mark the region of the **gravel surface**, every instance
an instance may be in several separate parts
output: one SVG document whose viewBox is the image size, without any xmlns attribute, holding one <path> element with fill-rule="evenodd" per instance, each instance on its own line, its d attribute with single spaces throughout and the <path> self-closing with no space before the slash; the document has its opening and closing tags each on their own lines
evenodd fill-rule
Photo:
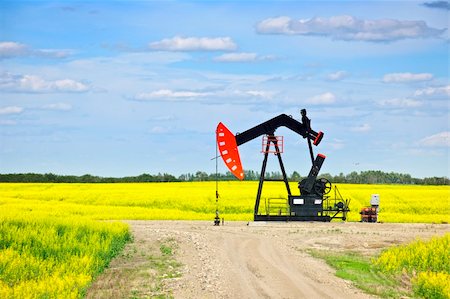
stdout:
<svg viewBox="0 0 450 299">
<path fill-rule="evenodd" d="M 155 295 L 155 283 L 148 277 L 151 271 L 145 263 L 146 255 L 153 254 L 161 243 L 170 240 L 174 245 L 174 258 L 182 264 L 179 270 L 181 277 L 162 279 L 161 291 L 177 298 L 375 298 L 357 289 L 349 282 L 336 277 L 333 270 L 321 260 L 312 257 L 305 251 L 312 249 L 347 252 L 351 251 L 370 256 L 374 256 L 386 247 L 409 242 L 417 238 L 428 239 L 434 235 L 442 235 L 450 230 L 450 226 L 446 224 L 402 224 L 334 222 L 330 223 L 312 222 L 292 222 L 288 223 L 270 222 L 226 222 L 224 226 L 213 226 L 212 222 L 196 221 L 127 221 L 130 225 L 135 241 L 127 247 L 123 256 L 112 262 L 110 267 L 97 280 L 88 293 L 88 298 L 128 298 L 132 297 L 143 298 Z M 120 285 L 116 290 L 114 285 Z"/>
</svg>

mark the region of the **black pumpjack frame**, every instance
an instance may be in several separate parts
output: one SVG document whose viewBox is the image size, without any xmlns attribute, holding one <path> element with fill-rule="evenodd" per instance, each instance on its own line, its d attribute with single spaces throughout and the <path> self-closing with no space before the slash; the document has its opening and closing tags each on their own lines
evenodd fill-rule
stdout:
<svg viewBox="0 0 450 299">
<path fill-rule="evenodd" d="M 348 205 L 348 200 L 338 199 L 336 195 L 339 192 L 335 186 L 335 195 L 334 200 L 325 195 L 331 190 L 331 183 L 324 179 L 317 180 L 317 176 L 326 156 L 320 154 L 314 159 L 312 144 L 317 146 L 321 141 L 323 137 L 323 132 L 316 132 L 310 128 L 310 120 L 306 115 L 306 110 L 302 108 L 301 112 L 302 118 L 302 123 L 285 114 L 282 114 L 276 117 L 235 136 L 237 145 L 241 145 L 262 135 L 267 135 L 267 142 L 264 155 L 254 209 L 254 221 L 317 221 L 328 222 L 334 218 L 346 220 L 346 214 L 349 210 Z M 311 170 L 307 178 L 299 183 L 300 195 L 292 195 L 279 148 L 277 139 L 274 135 L 276 130 L 279 126 L 284 126 L 297 133 L 307 140 L 309 152 L 311 158 L 312 164 Z M 259 213 L 260 204 L 263 186 L 265 181 L 277 181 L 284 182 L 288 196 L 286 204 L 289 210 L 284 215 L 280 213 L 272 216 L 269 210 L 264 214 Z M 273 143 L 280 167 L 282 175 L 282 179 L 266 179 L 265 175 L 269 152 L 270 144 Z"/>
</svg>

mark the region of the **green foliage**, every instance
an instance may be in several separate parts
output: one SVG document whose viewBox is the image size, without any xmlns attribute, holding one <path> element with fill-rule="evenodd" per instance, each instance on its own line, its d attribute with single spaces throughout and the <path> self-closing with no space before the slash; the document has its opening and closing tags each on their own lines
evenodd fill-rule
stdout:
<svg viewBox="0 0 450 299">
<path fill-rule="evenodd" d="M 0 174 L 0 182 L 30 183 L 124 183 L 147 182 L 174 182 L 181 181 L 174 176 L 166 173 L 154 175 L 146 174 L 145 173 L 138 176 L 134 176 L 118 178 L 110 177 L 104 177 L 94 176 L 87 174 L 81 176 L 65 175 L 58 175 L 50 173 L 45 174 L 29 173 L 22 174 Z"/>
<path fill-rule="evenodd" d="M 235 180 L 234 175 L 230 172 L 214 174 L 214 173 L 208 174 L 202 171 L 198 171 L 194 174 L 190 173 L 180 175 L 178 178 L 172 175 L 167 173 L 152 175 L 146 173 L 136 176 L 132 176 L 119 178 L 94 176 L 87 174 L 82 176 L 64 175 L 58 175 L 50 173 L 44 174 L 29 173 L 19 174 L 0 174 L 0 182 L 40 183 L 121 183 L 150 182 L 213 181 L 217 180 L 222 181 L 231 181 Z M 411 177 L 411 175 L 392 172 L 388 173 L 380 171 L 370 170 L 358 173 L 354 171 L 346 175 L 342 173 L 334 176 L 328 173 L 321 174 L 319 177 L 325 178 L 334 183 L 365 184 L 407 184 L 430 185 L 450 185 L 450 179 L 446 177 L 432 177 L 421 179 Z M 246 170 L 245 175 L 245 181 L 259 181 L 260 174 L 252 170 Z M 282 175 L 278 170 L 264 174 L 267 179 L 281 179 Z M 295 170 L 288 178 L 289 181 L 297 182 L 302 180 L 302 176 Z"/>
<path fill-rule="evenodd" d="M 323 259 L 332 267 L 336 270 L 336 276 L 353 282 L 355 286 L 367 293 L 379 296 L 383 298 L 400 298 L 401 296 L 408 295 L 408 293 L 398 288 L 396 279 L 391 275 L 385 274 L 376 270 L 368 258 L 358 254 L 350 252 L 340 253 L 333 253 L 315 250 L 310 250 L 309 253 L 313 256 Z"/>
<path fill-rule="evenodd" d="M 172 248 L 164 244 L 161 244 L 160 249 L 160 250 L 163 255 L 170 256 L 173 254 L 172 249 Z"/>
</svg>

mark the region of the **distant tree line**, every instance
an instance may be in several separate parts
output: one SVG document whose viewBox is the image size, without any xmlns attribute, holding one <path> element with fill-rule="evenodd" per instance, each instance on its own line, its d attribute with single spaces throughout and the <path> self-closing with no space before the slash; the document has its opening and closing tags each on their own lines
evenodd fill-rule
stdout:
<svg viewBox="0 0 450 299">
<path fill-rule="evenodd" d="M 9 182 L 32 183 L 120 183 L 143 182 L 173 182 L 180 181 L 173 175 L 165 173 L 163 174 L 159 173 L 156 175 L 145 174 L 145 173 L 138 176 L 130 176 L 118 178 L 112 177 L 103 177 L 86 174 L 81 176 L 67 175 L 58 175 L 51 173 L 41 174 L 31 173 L 19 174 L 0 174 L 0 182 Z"/>
<path fill-rule="evenodd" d="M 160 173 L 153 175 L 145 173 L 137 176 L 129 176 L 120 178 L 93 176 L 88 174 L 80 176 L 68 175 L 58 175 L 50 173 L 42 174 L 33 173 L 9 174 L 0 174 L 0 182 L 35 183 L 120 183 L 143 182 L 172 182 L 213 181 L 217 180 L 221 181 L 236 180 L 231 172 L 221 173 L 207 173 L 200 170 L 195 173 L 191 173 L 183 174 L 177 177 L 167 173 Z M 440 177 L 414 178 L 407 174 L 369 170 L 370 171 L 353 172 L 346 174 L 332 175 L 328 173 L 324 173 L 319 176 L 327 179 L 333 183 L 373 184 L 405 184 L 428 185 L 450 185 L 450 179 L 446 177 Z M 259 172 L 249 170 L 245 172 L 245 180 L 250 181 L 258 181 L 260 176 Z M 282 175 L 279 171 L 265 173 L 265 177 L 269 179 L 281 179 Z M 293 181 L 300 181 L 304 178 L 295 170 L 292 174 L 288 175 L 288 180 Z"/>
</svg>

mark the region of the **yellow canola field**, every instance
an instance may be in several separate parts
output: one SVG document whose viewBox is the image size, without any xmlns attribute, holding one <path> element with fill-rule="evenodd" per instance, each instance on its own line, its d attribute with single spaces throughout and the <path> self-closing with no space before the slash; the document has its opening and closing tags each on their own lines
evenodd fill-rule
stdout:
<svg viewBox="0 0 450 299">
<path fill-rule="evenodd" d="M 7 215 L 11 217 L 18 215 L 67 217 L 74 215 L 91 219 L 108 220 L 134 219 L 187 220 L 212 220 L 216 209 L 215 191 L 216 187 L 215 182 L 178 182 L 173 183 L 77 184 L 36 184 L 4 183 L 0 184 L 0 197 L 1 215 Z M 370 203 L 371 194 L 380 194 L 380 209 L 379 220 L 383 222 L 412 222 L 437 223 L 450 222 L 450 186 L 379 185 L 339 184 L 338 188 L 343 197 L 351 200 L 348 221 L 360 221 L 359 210 Z M 220 196 L 218 205 L 221 216 L 228 220 L 252 220 L 258 182 L 232 181 L 230 182 L 219 182 L 219 192 Z M 284 184 L 277 182 L 265 182 L 260 207 L 264 207 L 264 198 L 275 197 L 287 197 Z M 298 194 L 297 183 L 291 183 L 292 194 Z"/>
<path fill-rule="evenodd" d="M 215 182 L 184 182 L 177 183 L 91 184 L 40 184 L 0 183 L 0 298 L 81 298 L 96 276 L 123 247 L 130 237 L 128 226 L 122 223 L 96 220 L 143 219 L 192 220 L 212 220 L 216 211 Z M 450 186 L 356 185 L 340 184 L 339 189 L 344 198 L 351 198 L 349 221 L 360 221 L 359 209 L 369 204 L 371 194 L 378 193 L 381 199 L 380 222 L 450 222 Z M 219 182 L 219 197 L 218 207 L 225 220 L 252 220 L 255 197 L 258 182 Z M 263 207 L 265 198 L 287 196 L 283 183 L 265 182 L 261 203 Z M 416 284 L 423 290 L 435 288 L 433 282 L 442 280 L 438 273 L 421 272 Z M 297 184 L 292 182 L 291 191 L 298 193 Z"/>
<path fill-rule="evenodd" d="M 95 276 L 102 272 L 112 258 L 120 252 L 130 238 L 127 224 L 116 222 L 104 222 L 81 219 L 73 216 L 62 219 L 47 217 L 32 216 L 22 217 L 18 215 L 13 218 L 4 215 L 6 211 L 2 210 L 0 217 L 0 298 L 81 298 Z"/>
<path fill-rule="evenodd" d="M 390 248 L 385 251 L 373 262 L 384 271 L 400 275 L 406 273 L 411 277 L 414 292 L 418 297 L 427 298 L 450 298 L 450 233 L 440 237 L 434 237 L 428 241 L 417 240 L 409 244 Z"/>
</svg>

